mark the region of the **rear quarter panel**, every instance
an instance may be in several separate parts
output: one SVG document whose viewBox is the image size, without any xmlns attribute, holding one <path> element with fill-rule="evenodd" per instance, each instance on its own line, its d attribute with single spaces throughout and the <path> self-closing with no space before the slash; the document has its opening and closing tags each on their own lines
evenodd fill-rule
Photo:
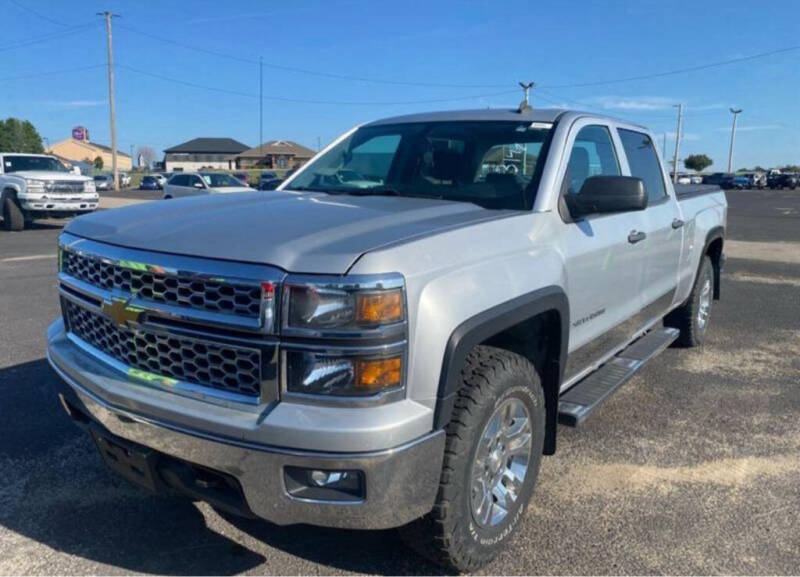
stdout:
<svg viewBox="0 0 800 577">
<path fill-rule="evenodd" d="M 697 273 L 709 233 L 720 227 L 725 231 L 727 224 L 727 203 L 725 194 L 721 189 L 712 193 L 679 198 L 679 203 L 684 216 L 684 241 L 679 270 L 678 288 L 676 296 L 676 304 L 683 303 L 689 296 Z"/>
</svg>

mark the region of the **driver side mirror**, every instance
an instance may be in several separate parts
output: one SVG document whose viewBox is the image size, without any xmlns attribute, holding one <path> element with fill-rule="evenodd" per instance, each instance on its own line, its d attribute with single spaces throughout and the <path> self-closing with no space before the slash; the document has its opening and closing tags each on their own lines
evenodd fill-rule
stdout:
<svg viewBox="0 0 800 577">
<path fill-rule="evenodd" d="M 194 188 L 201 189 L 205 188 L 204 184 L 200 182 L 195 181 L 193 185 Z"/>
<path fill-rule="evenodd" d="M 639 178 L 627 176 L 598 175 L 586 179 L 583 184 L 578 194 L 571 194 L 564 197 L 570 215 L 573 219 L 592 214 L 603 214 L 643 210 L 647 207 L 648 199 L 643 181 Z"/>
</svg>

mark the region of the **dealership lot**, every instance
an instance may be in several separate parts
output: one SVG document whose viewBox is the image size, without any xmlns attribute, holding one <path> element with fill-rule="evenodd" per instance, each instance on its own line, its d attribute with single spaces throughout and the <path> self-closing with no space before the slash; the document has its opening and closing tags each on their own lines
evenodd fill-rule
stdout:
<svg viewBox="0 0 800 577">
<path fill-rule="evenodd" d="M 699 350 L 670 349 L 622 389 L 579 430 L 560 428 L 558 454 L 544 460 L 536 494 L 519 537 L 485 572 L 495 574 L 546 573 L 732 573 L 751 574 L 796 573 L 800 549 L 800 388 L 800 191 L 764 191 L 730 192 L 728 264 L 723 276 L 722 301 L 715 304 L 708 344 Z M 395 531 L 365 533 L 304 527 L 282 527 L 220 515 L 204 504 L 149 496 L 105 470 L 89 438 L 71 424 L 47 386 L 54 377 L 43 357 L 45 327 L 58 313 L 55 283 L 55 242 L 62 223 L 44 221 L 21 233 L 0 233 L 0 509 L 0 574 L 17 574 L 157 572 L 170 574 L 439 573 L 402 546 Z M 122 199 L 156 198 L 131 192 Z M 106 207 L 123 204 L 109 196 Z"/>
</svg>

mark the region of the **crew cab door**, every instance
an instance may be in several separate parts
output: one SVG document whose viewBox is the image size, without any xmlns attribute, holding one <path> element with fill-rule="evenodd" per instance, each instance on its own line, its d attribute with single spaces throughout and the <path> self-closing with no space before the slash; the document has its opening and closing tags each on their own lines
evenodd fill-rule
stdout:
<svg viewBox="0 0 800 577">
<path fill-rule="evenodd" d="M 672 189 L 666 182 L 667 176 L 663 169 L 651 137 L 640 129 L 618 127 L 617 131 L 627 162 L 627 167 L 630 175 L 643 180 L 648 197 L 648 205 L 646 211 L 646 222 L 643 230 L 647 236 L 646 240 L 647 256 L 641 288 L 642 308 L 642 320 L 645 325 L 660 318 L 669 310 L 676 293 L 683 238 L 683 227 L 682 212 Z"/>
<path fill-rule="evenodd" d="M 564 246 L 570 310 L 569 354 L 563 387 L 567 387 L 578 378 L 629 341 L 639 327 L 641 306 L 640 288 L 648 255 L 641 234 L 647 223 L 646 210 L 588 215 L 574 222 L 561 199 L 560 208 L 565 224 Z M 616 134 L 609 125 L 595 119 L 584 119 L 574 123 L 567 141 L 568 159 L 564 167 L 560 190 L 562 195 L 579 194 L 583 182 L 592 175 L 623 175 L 619 152 L 620 146 Z"/>
</svg>

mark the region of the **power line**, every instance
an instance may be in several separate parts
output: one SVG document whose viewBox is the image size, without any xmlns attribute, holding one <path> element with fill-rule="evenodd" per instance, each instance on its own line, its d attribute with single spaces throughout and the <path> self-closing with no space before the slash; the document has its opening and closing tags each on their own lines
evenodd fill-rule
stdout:
<svg viewBox="0 0 800 577">
<path fill-rule="evenodd" d="M 21 41 L 0 47 L 0 52 L 16 49 L 56 39 L 73 35 L 97 24 L 97 23 L 94 21 L 79 25 L 60 31 L 51 33 L 38 37 Z"/>
<path fill-rule="evenodd" d="M 565 84 L 557 85 L 544 85 L 549 88 L 565 88 L 588 87 L 605 85 L 643 80 L 675 75 L 709 69 L 771 56 L 792 51 L 800 50 L 800 45 L 796 45 L 759 53 L 747 56 L 718 61 L 711 63 L 661 72 L 606 80 Z"/>
<path fill-rule="evenodd" d="M 310 104 L 369 106 L 394 106 L 412 104 L 421 104 L 440 103 L 467 100 L 505 95 L 518 92 L 518 89 L 456 97 L 402 101 L 342 101 L 292 98 L 279 96 L 263 96 L 263 100 Z M 258 99 L 259 94 L 227 89 L 195 83 L 147 71 L 118 63 L 116 67 L 169 82 L 199 89 L 249 98 Z"/>
<path fill-rule="evenodd" d="M 46 15 L 41 13 L 34 9 L 15 0 L 6 0 L 10 3 L 15 6 L 36 16 L 41 19 L 53 24 L 64 27 L 70 26 L 61 22 L 51 18 Z"/>
<path fill-rule="evenodd" d="M 62 69 L 40 72 L 0 78 L 0 83 L 9 81 L 22 80 L 32 78 L 62 74 L 102 68 L 107 65 L 103 62 L 102 64 L 98 64 L 79 67 L 66 68 Z"/>
<path fill-rule="evenodd" d="M 332 73 L 267 62 L 263 62 L 263 66 L 277 70 L 340 80 L 362 82 L 400 86 L 409 86 L 443 88 L 502 88 L 509 85 L 505 84 L 458 84 L 381 79 L 372 77 Z M 126 25 L 118 24 L 118 27 L 149 38 L 191 50 L 247 64 L 259 64 L 259 59 L 228 53 L 183 43 L 172 39 L 136 29 Z"/>
</svg>

